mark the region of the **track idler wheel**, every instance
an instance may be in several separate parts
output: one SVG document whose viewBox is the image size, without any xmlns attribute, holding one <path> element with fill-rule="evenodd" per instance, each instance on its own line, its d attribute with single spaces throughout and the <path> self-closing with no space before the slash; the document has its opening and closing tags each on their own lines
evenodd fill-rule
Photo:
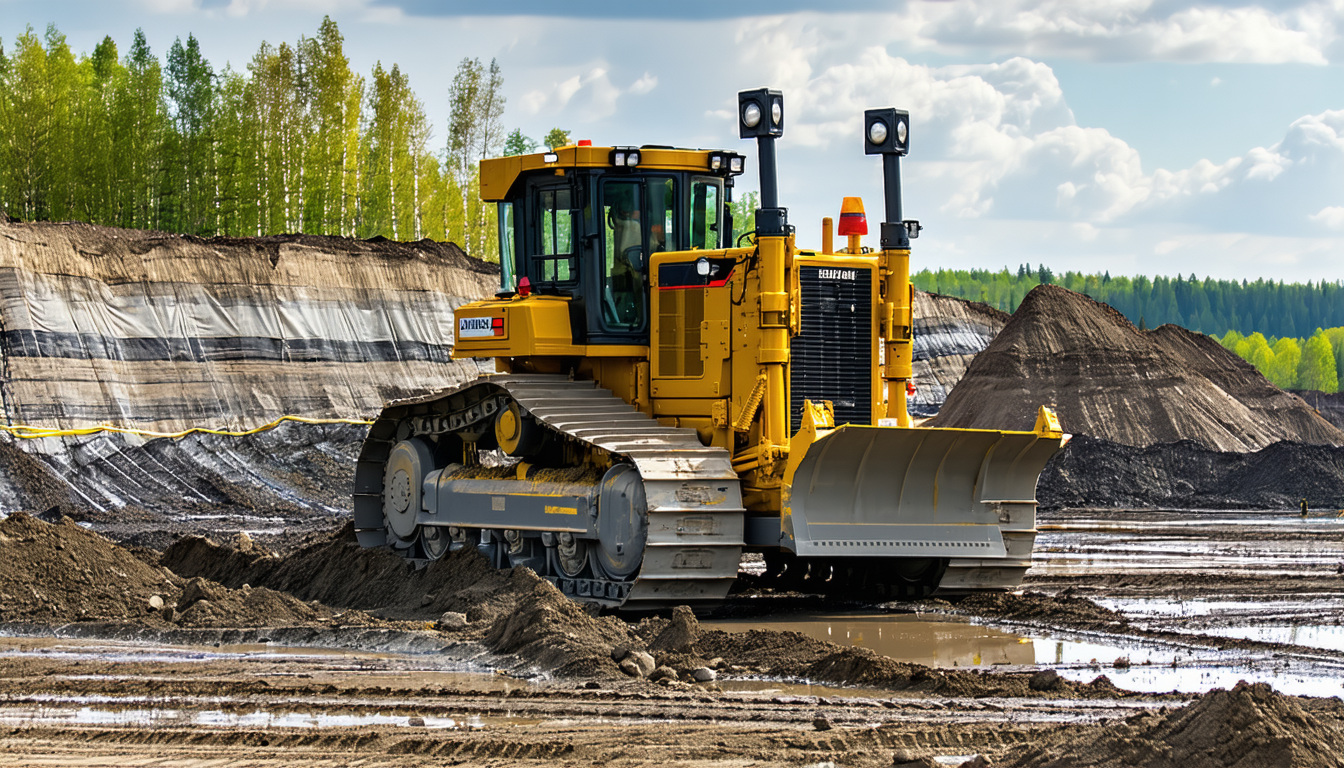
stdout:
<svg viewBox="0 0 1344 768">
<path fill-rule="evenodd" d="M 451 542 L 451 537 L 446 527 L 438 526 L 421 526 L 419 535 L 421 552 L 428 560 L 437 560 L 442 558 L 449 550 Z"/>
<path fill-rule="evenodd" d="M 521 458 L 531 456 L 539 452 L 545 443 L 546 434 L 545 429 L 541 426 L 514 401 L 510 401 L 500 412 L 494 422 L 494 435 L 500 449 L 509 456 Z"/>
<path fill-rule="evenodd" d="M 601 482 L 599 493 L 597 530 L 599 539 L 589 547 L 590 559 L 595 575 L 615 580 L 625 580 L 637 573 L 642 562 L 648 535 L 648 507 L 643 481 L 636 469 L 628 464 L 617 464 L 607 471 Z"/>
<path fill-rule="evenodd" d="M 392 449 L 384 467 L 383 502 L 384 523 L 393 546 L 400 549 L 407 549 L 415 543 L 419 534 L 417 523 L 422 506 L 422 489 L 424 477 L 434 467 L 431 449 L 422 441 L 415 438 L 398 441 Z"/>
</svg>

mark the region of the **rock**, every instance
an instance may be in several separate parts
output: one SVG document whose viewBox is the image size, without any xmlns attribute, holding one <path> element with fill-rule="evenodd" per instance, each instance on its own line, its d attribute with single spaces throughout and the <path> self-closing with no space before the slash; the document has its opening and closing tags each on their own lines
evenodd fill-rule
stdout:
<svg viewBox="0 0 1344 768">
<path fill-rule="evenodd" d="M 667 652 L 689 652 L 692 646 L 699 640 L 700 632 L 699 624 L 692 610 L 687 606 L 682 605 L 674 608 L 670 623 L 658 635 L 648 646 L 651 651 L 660 653 Z"/>
<path fill-rule="evenodd" d="M 629 654 L 631 650 L 628 646 L 622 645 L 617 645 L 612 648 L 611 655 L 612 660 L 618 663 L 624 659 Z"/>
<path fill-rule="evenodd" d="M 643 676 L 639 666 L 633 658 L 628 657 L 619 662 L 619 669 L 624 673 L 629 676 L 638 678 Z"/>
<path fill-rule="evenodd" d="M 728 669 L 729 665 L 722 657 L 716 657 L 708 662 L 707 666 L 714 670 L 721 671 Z"/>
<path fill-rule="evenodd" d="M 163 598 L 158 595 L 152 595 L 147 602 L 148 610 L 152 612 L 161 611 L 165 604 Z"/>
<path fill-rule="evenodd" d="M 1031 676 L 1028 683 L 1031 690 L 1041 692 L 1052 691 L 1058 689 L 1061 684 L 1061 679 L 1058 673 L 1052 669 L 1045 669 Z"/>
<path fill-rule="evenodd" d="M 446 631 L 451 631 L 460 630 L 466 628 L 468 624 L 466 614 L 457 612 L 446 612 L 439 617 L 435 624 L 435 629 Z"/>
<path fill-rule="evenodd" d="M 960 768 L 985 768 L 988 766 L 992 765 L 992 760 L 988 757 L 982 754 L 977 754 L 968 761 L 962 763 Z"/>
<path fill-rule="evenodd" d="M 628 659 L 632 660 L 637 666 L 640 677 L 645 677 L 652 673 L 657 666 L 655 659 L 651 654 L 643 651 L 635 651 L 629 654 Z"/>
<path fill-rule="evenodd" d="M 218 602 L 222 600 L 226 594 L 226 590 L 218 584 L 200 577 L 196 577 L 187 582 L 177 605 L 177 609 L 182 612 L 196 603 L 203 601 L 211 601 Z"/>
<path fill-rule="evenodd" d="M 249 553 L 255 550 L 255 544 L 249 535 L 244 532 L 240 532 L 235 538 L 233 543 L 234 549 L 240 552 Z"/>
<path fill-rule="evenodd" d="M 813 720 L 813 726 L 816 731 L 827 731 L 831 730 L 833 726 L 827 718 L 819 716 Z"/>
<path fill-rule="evenodd" d="M 906 749 L 898 749 L 893 753 L 892 760 L 893 765 L 900 766 L 915 763 L 919 758 L 913 751 Z"/>
<path fill-rule="evenodd" d="M 409 717 L 406 725 L 413 727 L 424 727 L 425 723 L 424 719 L 420 717 Z"/>
<path fill-rule="evenodd" d="M 648 679 L 656 682 L 665 679 L 677 680 L 677 673 L 672 667 L 665 665 L 661 665 L 656 668 L 648 675 Z"/>
<path fill-rule="evenodd" d="M 586 681 L 581 687 L 586 690 L 597 690 L 601 688 L 600 682 L 592 681 Z"/>
<path fill-rule="evenodd" d="M 695 681 L 700 682 L 711 682 L 717 679 L 717 674 L 714 669 L 707 667 L 700 667 L 692 670 L 691 674 Z"/>
</svg>

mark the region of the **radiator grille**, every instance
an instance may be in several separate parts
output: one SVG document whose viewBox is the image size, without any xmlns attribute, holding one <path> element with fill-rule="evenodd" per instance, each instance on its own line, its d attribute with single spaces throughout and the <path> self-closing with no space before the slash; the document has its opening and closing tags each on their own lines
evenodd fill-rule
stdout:
<svg viewBox="0 0 1344 768">
<path fill-rule="evenodd" d="M 658 336 L 658 368 L 655 372 L 656 377 L 701 377 L 705 373 L 701 347 L 701 328 L 704 317 L 706 288 L 686 288 L 682 289 L 654 291 L 658 298 L 659 327 Z"/>
<path fill-rule="evenodd" d="M 872 381 L 873 365 L 871 309 L 872 272 L 868 269 L 801 266 L 799 274 L 801 289 L 801 335 L 791 341 L 791 434 L 799 429 L 804 400 L 833 402 L 836 424 L 870 424 L 872 411 Z"/>
</svg>

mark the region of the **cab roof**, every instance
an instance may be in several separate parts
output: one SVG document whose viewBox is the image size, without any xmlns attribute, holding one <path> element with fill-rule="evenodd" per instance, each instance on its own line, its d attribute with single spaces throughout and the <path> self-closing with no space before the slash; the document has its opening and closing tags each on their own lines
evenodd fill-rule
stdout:
<svg viewBox="0 0 1344 768">
<path fill-rule="evenodd" d="M 480 199 L 490 202 L 506 201 L 519 177 L 526 173 L 550 169 L 617 168 L 634 170 L 613 164 L 613 155 L 618 151 L 626 153 L 636 150 L 640 155 L 639 170 L 665 170 L 697 172 L 724 177 L 730 176 L 728 158 L 741 154 L 722 150 L 686 149 L 659 146 L 623 147 L 576 146 L 572 145 L 557 148 L 553 151 L 486 159 L 480 162 Z M 710 170 L 710 155 L 717 155 L 724 158 L 719 171 Z M 554 155 L 554 162 L 546 162 L 547 155 Z"/>
</svg>

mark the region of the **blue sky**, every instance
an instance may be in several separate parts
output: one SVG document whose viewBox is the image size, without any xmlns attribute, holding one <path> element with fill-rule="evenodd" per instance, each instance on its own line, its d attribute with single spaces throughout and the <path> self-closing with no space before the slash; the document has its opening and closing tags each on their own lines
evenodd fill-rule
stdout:
<svg viewBox="0 0 1344 768">
<path fill-rule="evenodd" d="M 0 33 L 8 46 L 24 26 L 55 22 L 77 51 L 88 51 L 107 33 L 124 49 L 139 26 L 160 56 L 177 37 L 195 33 L 211 62 L 242 69 L 263 39 L 275 43 L 313 34 L 324 13 L 339 22 L 353 65 L 366 74 L 376 61 L 402 66 L 444 140 L 448 82 L 462 57 L 498 58 L 506 80 L 506 124 L 538 138 L 557 125 L 600 144 L 669 144 L 737 149 L 751 158 L 742 191 L 755 188 L 754 150 L 735 136 L 736 91 L 766 85 L 785 91 L 788 128 L 779 146 L 782 200 L 805 248 L 819 245 L 820 218 L 837 215 L 841 196 L 862 195 L 875 223 L 881 210 L 879 162 L 861 154 L 862 109 L 893 105 L 912 111 L 911 155 L 905 162 L 905 213 L 927 226 L 914 248 L 915 267 L 997 268 L 1026 262 L 1073 270 L 1296 280 L 1344 279 L 1344 1 L 1254 3 L 1148 0 L 880 2 L 876 0 L 652 3 L 432 2 L 428 0 L 110 0 L 99 2 L 0 0 Z"/>
</svg>

